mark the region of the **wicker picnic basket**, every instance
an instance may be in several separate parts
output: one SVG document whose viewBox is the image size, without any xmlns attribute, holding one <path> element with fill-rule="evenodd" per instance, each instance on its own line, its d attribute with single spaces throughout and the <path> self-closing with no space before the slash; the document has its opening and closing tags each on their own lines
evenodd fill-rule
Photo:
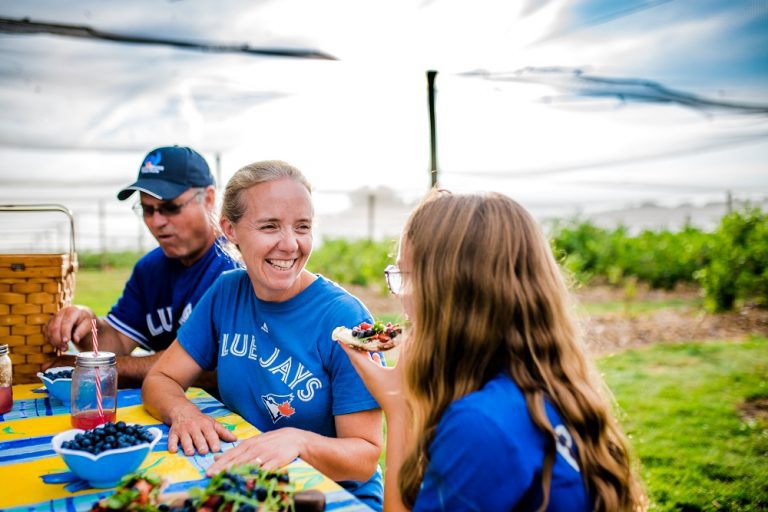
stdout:
<svg viewBox="0 0 768 512">
<path fill-rule="evenodd" d="M 57 356 L 56 351 L 46 340 L 42 331 L 51 316 L 65 306 L 70 305 L 74 293 L 77 262 L 75 249 L 74 222 L 71 211 L 62 205 L 52 204 L 32 205 L 0 205 L 0 211 L 21 212 L 62 212 L 68 216 L 70 228 L 69 253 L 21 254 L 0 254 L 0 344 L 8 344 L 13 368 L 13 384 L 40 382 L 35 373 L 41 370 L 41 365 Z"/>
</svg>

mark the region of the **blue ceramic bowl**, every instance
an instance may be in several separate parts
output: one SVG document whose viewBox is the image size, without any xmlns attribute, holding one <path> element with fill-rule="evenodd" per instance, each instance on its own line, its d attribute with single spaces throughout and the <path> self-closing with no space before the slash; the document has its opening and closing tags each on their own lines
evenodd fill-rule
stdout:
<svg viewBox="0 0 768 512">
<path fill-rule="evenodd" d="M 87 452 L 61 448 L 63 442 L 73 440 L 76 435 L 86 431 L 79 429 L 73 429 L 65 431 L 53 437 L 52 442 L 53 450 L 59 454 L 72 472 L 95 488 L 108 488 L 115 487 L 122 477 L 137 470 L 162 436 L 162 431 L 154 426 L 147 429 L 153 436 L 154 440 L 125 448 L 108 450 L 95 455 Z"/>
<path fill-rule="evenodd" d="M 71 399 L 71 378 L 60 378 L 53 381 L 42 372 L 38 372 L 37 375 L 43 382 L 47 390 L 50 397 L 54 397 L 65 403 L 69 403 Z M 61 366 L 63 367 L 50 368 L 45 372 L 52 372 L 68 370 L 74 370 L 74 367 L 68 366 Z"/>
</svg>

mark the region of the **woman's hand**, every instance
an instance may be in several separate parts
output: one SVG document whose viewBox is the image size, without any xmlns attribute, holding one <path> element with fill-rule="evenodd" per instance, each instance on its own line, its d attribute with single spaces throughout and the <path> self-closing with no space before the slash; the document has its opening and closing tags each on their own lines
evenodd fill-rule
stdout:
<svg viewBox="0 0 768 512">
<path fill-rule="evenodd" d="M 255 464 L 267 470 L 274 470 L 287 465 L 298 457 L 304 442 L 304 432 L 294 428 L 283 428 L 260 434 L 243 441 L 237 446 L 215 457 L 215 461 L 206 471 L 206 476 L 212 476 L 223 470 L 235 465 L 246 464 Z"/>
<path fill-rule="evenodd" d="M 213 418 L 204 414 L 194 405 L 189 403 L 173 413 L 172 420 L 168 436 L 168 452 L 177 453 L 179 443 L 185 455 L 190 456 L 196 454 L 205 455 L 210 452 L 217 452 L 221 450 L 220 440 L 232 442 L 237 439 L 234 433 L 228 430 Z"/>
<path fill-rule="evenodd" d="M 347 354 L 353 366 L 363 381 L 369 391 L 377 401 L 386 415 L 405 406 L 403 391 L 401 364 L 390 368 L 382 366 L 383 354 L 364 351 L 351 348 L 342 343 L 338 342 L 342 348 Z"/>
</svg>

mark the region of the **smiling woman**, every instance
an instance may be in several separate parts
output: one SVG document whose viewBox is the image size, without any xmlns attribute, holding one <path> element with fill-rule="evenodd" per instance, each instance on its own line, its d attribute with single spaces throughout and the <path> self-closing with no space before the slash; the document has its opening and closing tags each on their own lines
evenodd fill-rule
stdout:
<svg viewBox="0 0 768 512">
<path fill-rule="evenodd" d="M 167 355 L 155 365 L 143 388 L 144 403 L 151 413 L 170 425 L 169 451 L 181 449 L 188 455 L 220 450 L 220 440 L 233 441 L 231 432 L 190 404 L 183 392 L 203 370 L 217 369 L 219 391 L 223 402 L 263 432 L 221 455 L 208 470 L 209 476 L 238 463 L 256 463 L 268 470 L 283 467 L 299 456 L 338 482 L 377 511 L 382 505 L 382 480 L 377 464 L 381 449 L 382 417 L 377 403 L 367 391 L 339 346 L 331 340 L 331 332 L 337 325 L 356 325 L 373 319 L 363 303 L 324 276 L 312 274 L 304 268 L 312 250 L 313 209 L 310 185 L 298 169 L 282 161 L 264 161 L 249 165 L 236 172 L 225 188 L 220 226 L 245 268 L 229 272 L 214 284 L 193 311 Z"/>
<path fill-rule="evenodd" d="M 308 186 L 287 176 L 277 180 L 259 183 L 241 191 L 228 186 L 225 197 L 225 201 L 234 194 L 241 194 L 241 202 L 250 205 L 238 218 L 237 222 L 233 222 L 227 216 L 222 216 L 221 227 L 228 240 L 235 245 L 243 256 L 248 258 L 245 264 L 257 297 L 263 300 L 280 302 L 293 297 L 317 279 L 304 268 L 312 250 L 312 224 L 313 210 Z"/>
</svg>

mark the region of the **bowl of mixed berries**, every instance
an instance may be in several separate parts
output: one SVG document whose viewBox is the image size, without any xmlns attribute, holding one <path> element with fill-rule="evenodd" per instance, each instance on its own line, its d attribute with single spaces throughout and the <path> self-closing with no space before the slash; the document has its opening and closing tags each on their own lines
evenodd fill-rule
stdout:
<svg viewBox="0 0 768 512">
<path fill-rule="evenodd" d="M 71 399 L 71 387 L 73 367 L 69 366 L 50 368 L 44 372 L 38 372 L 37 375 L 43 382 L 48 393 L 49 397 L 53 397 L 65 403 L 69 403 Z"/>
<path fill-rule="evenodd" d="M 119 421 L 106 423 L 90 430 L 72 429 L 63 432 L 53 437 L 52 442 L 53 450 L 60 455 L 71 471 L 95 488 L 107 488 L 116 486 L 123 476 L 137 470 L 163 435 L 159 428 L 130 424 Z"/>
</svg>

